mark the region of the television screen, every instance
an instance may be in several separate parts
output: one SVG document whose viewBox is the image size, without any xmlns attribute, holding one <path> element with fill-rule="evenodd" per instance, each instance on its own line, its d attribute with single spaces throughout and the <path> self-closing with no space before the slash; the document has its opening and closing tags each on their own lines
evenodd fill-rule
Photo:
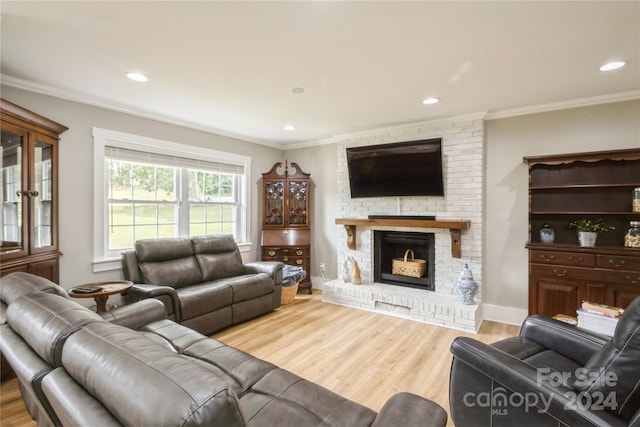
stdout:
<svg viewBox="0 0 640 427">
<path fill-rule="evenodd" d="M 425 140 L 347 148 L 346 150 L 351 194 L 352 198 L 396 196 L 444 196 L 442 158 L 442 142 L 441 138 Z"/>
</svg>

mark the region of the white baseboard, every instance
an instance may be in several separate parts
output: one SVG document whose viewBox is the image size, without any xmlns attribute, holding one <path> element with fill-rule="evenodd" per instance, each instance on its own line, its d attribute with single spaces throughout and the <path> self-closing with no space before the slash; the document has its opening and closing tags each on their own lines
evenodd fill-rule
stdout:
<svg viewBox="0 0 640 427">
<path fill-rule="evenodd" d="M 522 309 L 485 303 L 483 306 L 483 319 L 485 320 L 520 326 L 528 315 L 528 309 Z"/>
</svg>

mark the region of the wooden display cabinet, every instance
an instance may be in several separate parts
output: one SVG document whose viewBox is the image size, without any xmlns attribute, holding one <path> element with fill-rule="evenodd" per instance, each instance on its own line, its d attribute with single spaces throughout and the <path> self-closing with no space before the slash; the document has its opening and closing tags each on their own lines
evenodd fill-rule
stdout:
<svg viewBox="0 0 640 427">
<path fill-rule="evenodd" d="M 307 289 L 311 294 L 311 260 L 310 237 L 311 220 L 310 215 L 310 174 L 306 173 L 295 163 L 290 164 L 278 162 L 273 166 L 269 172 L 263 174 L 263 213 L 262 217 L 263 227 L 261 247 L 262 260 L 269 261 L 281 261 L 290 265 L 303 267 L 306 272 L 306 277 L 299 285 L 299 289 Z"/>
<path fill-rule="evenodd" d="M 640 296 L 640 249 L 624 247 L 624 237 L 631 221 L 640 221 L 640 213 L 632 211 L 632 195 L 634 187 L 640 187 L 640 149 L 619 150 L 547 156 L 524 157 L 529 169 L 529 239 L 527 246 L 529 253 L 529 314 L 540 314 L 550 316 L 558 314 L 574 315 L 582 302 L 586 300 L 625 308 L 636 296 Z M 568 223 L 580 218 L 599 219 L 616 229 L 603 233 L 599 233 L 595 247 L 582 247 L 578 245 L 576 232 L 568 228 Z M 554 243 L 541 243 L 538 230 L 548 223 L 555 231 Z"/>
<path fill-rule="evenodd" d="M 68 128 L 5 100 L 0 100 L 1 126 L 0 167 L 2 173 L 0 177 L 0 260 L 1 264 L 0 275 L 5 275 L 17 271 L 27 272 L 41 276 L 58 283 L 59 279 L 58 221 L 58 149 L 59 135 Z"/>
</svg>

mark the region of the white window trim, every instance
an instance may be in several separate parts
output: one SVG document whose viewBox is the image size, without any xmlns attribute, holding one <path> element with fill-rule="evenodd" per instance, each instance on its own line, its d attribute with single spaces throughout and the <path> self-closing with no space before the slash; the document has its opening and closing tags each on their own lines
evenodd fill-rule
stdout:
<svg viewBox="0 0 640 427">
<path fill-rule="evenodd" d="M 104 254 L 107 230 L 105 226 L 106 208 L 104 192 L 105 184 L 105 146 L 109 146 L 156 153 L 171 156 L 188 157 L 218 162 L 222 161 L 244 166 L 244 190 L 241 196 L 239 209 L 244 228 L 243 242 L 237 242 L 241 252 L 246 252 L 250 250 L 251 244 L 248 239 L 251 236 L 248 201 L 251 200 L 250 194 L 251 188 L 251 158 L 247 156 L 219 151 L 185 144 L 162 140 L 105 129 L 93 127 L 92 132 L 94 143 L 94 224 L 93 272 L 100 272 L 121 269 L 121 258 L 107 258 Z"/>
</svg>

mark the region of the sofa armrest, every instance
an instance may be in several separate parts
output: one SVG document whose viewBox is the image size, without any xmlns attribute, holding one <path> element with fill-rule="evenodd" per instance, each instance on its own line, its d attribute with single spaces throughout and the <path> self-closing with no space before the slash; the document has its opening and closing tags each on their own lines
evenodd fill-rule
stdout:
<svg viewBox="0 0 640 427">
<path fill-rule="evenodd" d="M 591 410 L 576 399 L 576 391 L 567 385 L 550 383 L 544 372 L 498 349 L 468 337 L 458 337 L 453 342 L 450 349 L 454 357 L 454 363 L 458 361 L 466 364 L 477 371 L 478 375 L 483 375 L 511 390 L 527 400 L 531 407 L 530 411 L 540 411 L 548 413 L 568 425 L 595 426 L 622 426 L 626 424 L 623 420 L 604 410 Z M 450 398 L 454 393 L 453 386 L 450 384 Z M 474 380 L 470 377 L 469 382 Z"/>
<path fill-rule="evenodd" d="M 180 322 L 182 318 L 179 298 L 175 289 L 169 286 L 165 286 L 145 284 L 134 284 L 127 292 L 125 295 L 125 299 L 129 304 L 147 298 L 155 298 L 163 296 L 168 296 L 171 301 L 176 322 Z"/>
<path fill-rule="evenodd" d="M 165 306 L 161 301 L 151 298 L 138 301 L 132 304 L 125 305 L 109 311 L 100 314 L 102 318 L 113 323 L 133 329 L 138 330 L 153 322 L 167 318 L 167 314 Z"/>
<path fill-rule="evenodd" d="M 270 276 L 274 280 L 274 284 L 278 285 L 282 284 L 284 263 L 277 261 L 256 261 L 243 264 L 244 269 L 246 274 L 250 274 L 265 273 Z"/>
<path fill-rule="evenodd" d="M 378 414 L 371 427 L 394 427 L 398 426 L 409 427 L 413 426 L 436 427 L 444 427 L 447 422 L 447 413 L 441 406 L 429 400 L 411 393 L 404 392 L 393 395 L 384 405 Z"/>
<path fill-rule="evenodd" d="M 520 332 L 520 336 L 539 344 L 582 365 L 586 364 L 593 354 L 609 341 L 609 338 L 583 330 L 559 321 L 544 316 L 534 315 L 528 317 L 523 324 Z"/>
</svg>

